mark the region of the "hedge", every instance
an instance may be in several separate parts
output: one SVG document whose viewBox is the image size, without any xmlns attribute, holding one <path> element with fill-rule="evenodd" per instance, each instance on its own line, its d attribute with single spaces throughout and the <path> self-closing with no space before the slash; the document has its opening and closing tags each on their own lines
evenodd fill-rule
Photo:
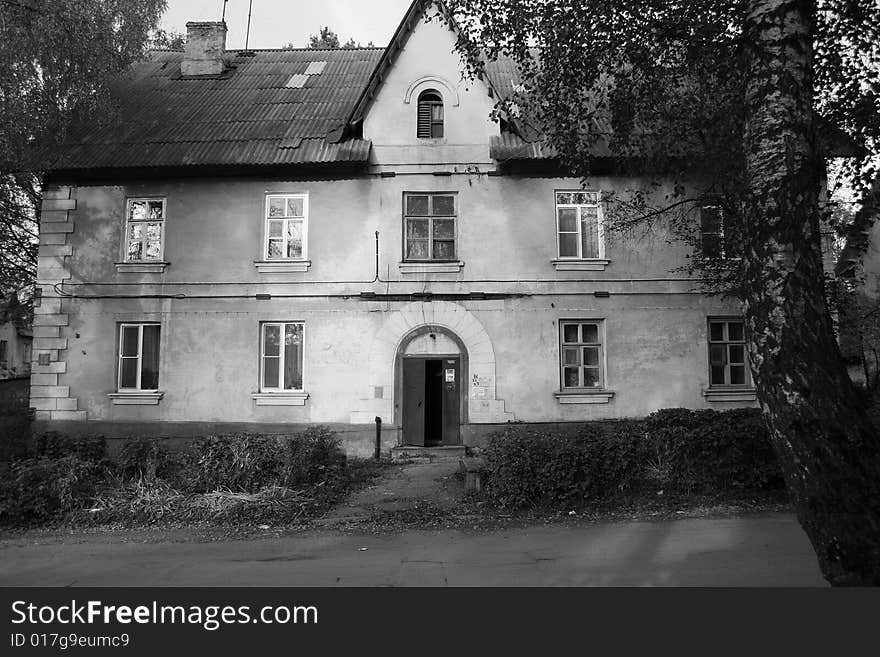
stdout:
<svg viewBox="0 0 880 657">
<path fill-rule="evenodd" d="M 763 419 L 757 409 L 742 409 L 720 412 L 710 410 L 666 409 L 654 413 L 644 420 L 586 423 L 572 434 L 513 426 L 491 436 L 486 451 L 484 474 L 487 496 L 499 506 L 520 508 L 537 507 L 572 507 L 662 492 L 666 495 L 736 494 L 783 490 L 784 483 Z"/>
<path fill-rule="evenodd" d="M 52 431 L 38 436 L 31 442 L 28 453 L 0 464 L 0 523 L 9 525 L 46 524 L 78 511 L 81 515 L 91 507 L 115 507 L 106 512 L 119 522 L 133 509 L 138 517 L 156 520 L 168 509 L 176 520 L 193 519 L 205 514 L 228 519 L 235 515 L 258 517 L 260 503 L 277 507 L 276 517 L 291 516 L 281 507 L 286 503 L 298 505 L 296 514 L 330 504 L 353 483 L 370 476 L 369 469 L 348 463 L 335 434 L 323 426 L 288 436 L 249 434 L 213 435 L 197 439 L 185 449 L 170 450 L 158 439 L 133 439 L 123 447 L 116 462 L 107 459 L 107 444 L 103 437 L 71 438 Z"/>
</svg>

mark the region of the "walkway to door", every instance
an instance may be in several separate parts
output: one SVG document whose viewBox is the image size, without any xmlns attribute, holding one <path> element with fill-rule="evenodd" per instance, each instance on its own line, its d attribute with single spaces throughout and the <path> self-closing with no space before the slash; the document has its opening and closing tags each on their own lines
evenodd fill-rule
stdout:
<svg viewBox="0 0 880 657">
<path fill-rule="evenodd" d="M 445 510 L 453 510 L 464 496 L 464 483 L 454 475 L 461 467 L 459 458 L 420 459 L 395 465 L 374 484 L 356 493 L 344 503 L 333 509 L 323 520 L 323 524 L 330 526 L 344 525 L 349 521 L 355 522 L 377 515 L 410 510 L 422 507 L 432 507 Z"/>
</svg>

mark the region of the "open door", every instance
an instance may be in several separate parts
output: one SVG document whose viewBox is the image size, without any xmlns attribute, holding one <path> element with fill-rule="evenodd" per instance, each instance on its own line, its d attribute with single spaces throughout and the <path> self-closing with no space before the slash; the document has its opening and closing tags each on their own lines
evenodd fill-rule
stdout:
<svg viewBox="0 0 880 657">
<path fill-rule="evenodd" d="M 403 435 L 404 443 L 408 445 L 425 446 L 425 376 L 426 368 L 424 359 L 416 358 L 404 358 L 403 363 Z"/>
<path fill-rule="evenodd" d="M 406 445 L 423 446 L 460 445 L 460 413 L 461 401 L 460 358 L 434 358 L 412 357 L 403 359 L 403 438 Z"/>
</svg>

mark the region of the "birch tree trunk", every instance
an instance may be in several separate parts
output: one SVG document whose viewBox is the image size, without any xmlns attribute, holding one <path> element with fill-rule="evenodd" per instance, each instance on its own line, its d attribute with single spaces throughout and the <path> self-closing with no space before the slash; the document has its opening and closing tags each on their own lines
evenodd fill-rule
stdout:
<svg viewBox="0 0 880 657">
<path fill-rule="evenodd" d="M 819 169 L 813 113 L 812 42 L 816 7 L 811 0 L 750 0 L 747 22 L 748 66 L 746 145 L 746 168 L 751 195 L 746 206 L 747 278 L 745 308 L 751 362 L 758 394 L 800 523 L 815 548 L 823 575 L 833 585 L 880 585 L 880 439 L 862 409 L 841 360 L 825 297 L 819 234 Z"/>
</svg>

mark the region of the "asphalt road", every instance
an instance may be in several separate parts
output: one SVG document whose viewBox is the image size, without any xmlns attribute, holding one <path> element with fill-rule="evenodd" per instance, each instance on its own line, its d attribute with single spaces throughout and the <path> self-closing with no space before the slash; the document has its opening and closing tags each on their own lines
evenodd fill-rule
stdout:
<svg viewBox="0 0 880 657">
<path fill-rule="evenodd" d="M 163 542 L 135 542 L 136 534 L 30 536 L 0 540 L 0 586 L 539 586 L 825 586 L 804 532 L 790 514 L 770 514 L 729 518 L 701 518 L 651 522 L 543 526 L 476 532 L 449 530 L 405 532 L 375 536 L 323 531 L 288 537 L 214 542 L 176 542 L 173 535 Z"/>
</svg>

